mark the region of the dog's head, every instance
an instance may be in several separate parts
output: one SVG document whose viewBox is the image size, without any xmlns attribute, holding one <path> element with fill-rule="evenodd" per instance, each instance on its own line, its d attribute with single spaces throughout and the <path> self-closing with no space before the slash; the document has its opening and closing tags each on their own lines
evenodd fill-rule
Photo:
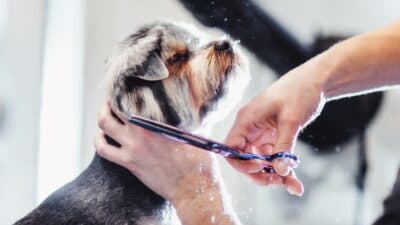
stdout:
<svg viewBox="0 0 400 225">
<path fill-rule="evenodd" d="M 108 60 L 108 75 L 111 79 L 111 97 L 114 107 L 128 116 L 135 114 L 177 126 L 189 128 L 198 125 L 201 120 L 213 107 L 220 98 L 235 92 L 241 94 L 249 79 L 246 60 L 240 53 L 237 44 L 228 39 L 221 39 L 207 42 L 198 31 L 194 31 L 183 26 L 172 23 L 157 23 L 142 28 L 121 43 L 116 54 Z M 231 106 L 233 101 L 236 103 L 237 99 L 229 99 Z"/>
</svg>

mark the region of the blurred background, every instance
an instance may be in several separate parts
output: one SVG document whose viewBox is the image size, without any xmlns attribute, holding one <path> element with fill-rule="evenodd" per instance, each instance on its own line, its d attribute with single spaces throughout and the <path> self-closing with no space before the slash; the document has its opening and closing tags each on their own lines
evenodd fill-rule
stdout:
<svg viewBox="0 0 400 225">
<path fill-rule="evenodd" d="M 94 153 L 92 138 L 96 131 L 96 111 L 104 100 L 105 93 L 101 85 L 105 69 L 104 61 L 111 53 L 114 45 L 145 23 L 166 19 L 192 23 L 210 33 L 221 35 L 220 27 L 224 24 L 215 23 L 214 28 L 206 27 L 192 15 L 189 0 L 185 7 L 178 0 L 114 0 L 68 0 L 0 0 L 0 213 L 0 224 L 10 224 L 30 211 L 50 193 L 79 174 L 89 163 Z M 303 160 L 297 171 L 298 175 L 305 183 L 305 195 L 301 198 L 292 197 L 279 188 L 268 188 L 256 186 L 221 161 L 223 176 L 235 208 L 243 224 L 259 225 L 264 224 L 370 224 L 382 213 L 382 201 L 390 192 L 400 160 L 398 132 L 400 117 L 400 90 L 385 92 L 385 97 L 375 116 L 362 131 L 362 135 L 356 135 L 347 141 L 321 149 L 321 144 L 299 142 L 295 151 Z M 306 0 L 300 1 L 283 0 L 277 1 L 256 0 L 246 1 L 271 17 L 303 47 L 315 44 L 316 37 L 333 35 L 343 37 L 369 31 L 399 19 L 400 2 L 396 0 L 376 1 L 369 0 L 337 1 Z M 242 104 L 277 79 L 277 70 L 259 56 L 270 49 L 262 49 L 257 54 L 250 49 L 246 51 L 251 63 L 252 82 L 243 97 Z M 232 123 L 234 112 L 222 122 L 208 136 L 221 141 Z M 209 13 L 211 19 L 228 11 L 217 4 Z M 365 161 L 365 156 L 368 166 L 361 185 L 359 179 L 361 162 Z M 336 124 L 346 126 L 344 114 L 334 117 Z M 232 37 L 248 34 L 237 27 Z M 227 25 L 236 18 L 228 16 L 222 18 Z M 213 5 L 220 1 L 192 1 Z M 258 41 L 269 37 L 256 37 Z"/>
</svg>

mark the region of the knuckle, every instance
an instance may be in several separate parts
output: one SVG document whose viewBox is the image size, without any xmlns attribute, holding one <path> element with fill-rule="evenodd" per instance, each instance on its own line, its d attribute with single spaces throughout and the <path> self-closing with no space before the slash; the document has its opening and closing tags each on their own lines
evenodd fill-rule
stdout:
<svg viewBox="0 0 400 225">
<path fill-rule="evenodd" d="M 107 117 L 105 116 L 99 116 L 98 119 L 98 126 L 102 129 L 104 129 L 107 125 Z"/>
<path fill-rule="evenodd" d="M 101 156 L 105 156 L 105 151 L 106 153 L 104 146 L 102 145 L 97 145 L 96 148 L 96 152 Z"/>
</svg>

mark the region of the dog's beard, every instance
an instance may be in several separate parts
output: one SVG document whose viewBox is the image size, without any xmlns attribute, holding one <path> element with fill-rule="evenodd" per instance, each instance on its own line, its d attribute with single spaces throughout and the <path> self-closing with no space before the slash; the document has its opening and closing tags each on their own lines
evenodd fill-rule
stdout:
<svg viewBox="0 0 400 225">
<path fill-rule="evenodd" d="M 250 82 L 251 78 L 246 58 L 242 57 L 239 54 L 238 58 L 239 58 L 238 63 L 232 66 L 230 70 L 227 74 L 226 86 L 226 90 L 223 96 L 219 99 L 215 103 L 209 110 L 203 120 L 201 126 L 194 132 L 208 136 L 211 132 L 213 127 L 219 122 L 226 118 L 233 110 L 238 104 L 241 100 L 243 96 L 248 83 Z"/>
</svg>

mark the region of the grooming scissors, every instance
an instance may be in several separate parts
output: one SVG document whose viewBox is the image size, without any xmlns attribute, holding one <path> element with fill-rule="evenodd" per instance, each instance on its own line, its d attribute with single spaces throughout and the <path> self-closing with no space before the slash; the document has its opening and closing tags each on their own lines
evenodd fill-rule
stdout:
<svg viewBox="0 0 400 225">
<path fill-rule="evenodd" d="M 278 158 L 291 160 L 296 166 L 300 161 L 297 156 L 288 152 L 281 152 L 270 155 L 261 155 L 250 153 L 243 153 L 236 150 L 225 145 L 205 138 L 177 128 L 172 126 L 148 119 L 141 117 L 132 115 L 128 120 L 131 123 L 143 128 L 162 135 L 170 139 L 183 143 L 187 144 L 209 151 L 228 157 L 234 158 L 242 160 L 261 160 L 271 162 Z M 274 172 L 272 166 L 267 166 L 264 168 L 264 172 L 270 173 Z"/>
</svg>

